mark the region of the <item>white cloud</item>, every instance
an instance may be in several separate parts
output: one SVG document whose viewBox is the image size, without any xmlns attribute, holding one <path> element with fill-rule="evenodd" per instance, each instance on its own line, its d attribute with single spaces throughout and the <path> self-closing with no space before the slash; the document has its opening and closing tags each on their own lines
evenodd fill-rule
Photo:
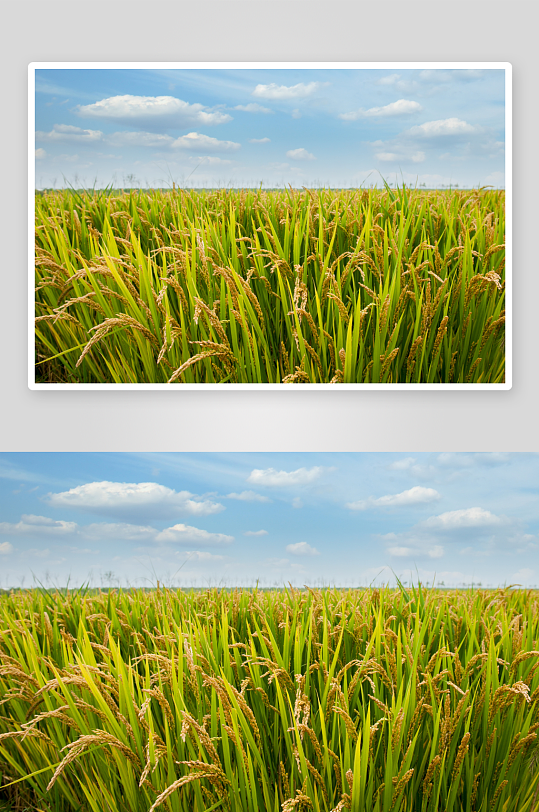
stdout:
<svg viewBox="0 0 539 812">
<path fill-rule="evenodd" d="M 410 489 L 394 495 L 387 495 L 377 498 L 371 497 L 367 500 L 360 500 L 352 503 L 348 503 L 346 507 L 352 510 L 364 510 L 376 507 L 384 507 L 405 506 L 430 503 L 438 500 L 442 497 L 436 490 L 419 486 L 415 486 Z"/>
<path fill-rule="evenodd" d="M 396 461 L 391 464 L 387 467 L 392 470 L 408 470 L 413 466 L 415 462 L 415 458 L 411 457 L 407 457 Z"/>
<path fill-rule="evenodd" d="M 124 483 L 103 481 L 88 483 L 71 489 L 65 492 L 48 494 L 48 503 L 55 507 L 78 508 L 106 514 L 131 516 L 133 512 L 157 516 L 163 518 L 179 513 L 186 513 L 192 515 L 207 515 L 216 513 L 225 509 L 223 505 L 195 496 L 187 491 L 178 492 L 156 483 Z"/>
<path fill-rule="evenodd" d="M 286 152 L 286 156 L 294 160 L 314 160 L 315 156 L 304 148 L 297 148 Z"/>
<path fill-rule="evenodd" d="M 253 491 L 247 490 L 249 491 L 243 491 L 240 493 L 233 493 L 227 494 L 225 498 L 241 501 L 252 502 L 263 502 L 267 503 L 272 501 L 271 499 L 265 496 L 259 494 Z"/>
<path fill-rule="evenodd" d="M 390 117 L 404 115 L 421 112 L 422 108 L 418 102 L 402 99 L 396 101 L 381 107 L 375 107 L 365 110 L 361 108 L 356 111 L 340 114 L 339 118 L 352 121 L 367 117 Z"/>
<path fill-rule="evenodd" d="M 388 552 L 392 555 L 396 557 L 409 557 L 413 552 L 411 548 L 401 546 L 392 547 L 388 548 Z"/>
<path fill-rule="evenodd" d="M 0 555 L 6 555 L 10 553 L 13 549 L 12 545 L 8 542 L 2 542 L 4 543 L 0 543 Z"/>
<path fill-rule="evenodd" d="M 123 95 L 103 99 L 93 104 L 87 105 L 79 105 L 76 109 L 78 115 L 82 116 L 115 121 L 124 123 L 145 122 L 165 123 L 177 127 L 185 127 L 193 124 L 212 125 L 221 124 L 232 120 L 231 116 L 220 111 L 212 112 L 202 104 L 191 104 L 171 96 L 145 96 Z"/>
<path fill-rule="evenodd" d="M 0 522 L 0 533 L 11 535 L 44 535 L 69 534 L 73 533 L 79 528 L 75 522 L 57 521 L 46 517 L 31 515 L 23 515 L 18 523 L 14 524 L 5 522 Z"/>
<path fill-rule="evenodd" d="M 423 162 L 425 159 L 425 153 L 422 151 L 418 151 L 411 155 L 411 158 L 412 162 L 416 163 Z"/>
<path fill-rule="evenodd" d="M 455 117 L 446 119 L 426 122 L 420 125 L 410 128 L 406 134 L 424 137 L 435 137 L 468 134 L 477 132 L 477 128 L 466 122 Z"/>
<path fill-rule="evenodd" d="M 103 137 L 103 132 L 87 129 L 83 129 L 75 126 L 62 124 L 55 124 L 50 132 L 36 131 L 35 135 L 36 141 L 43 141 L 56 142 L 61 141 L 66 142 L 93 142 L 100 141 Z"/>
<path fill-rule="evenodd" d="M 402 157 L 396 153 L 385 152 L 375 153 L 375 157 L 379 160 L 389 162 L 398 160 Z"/>
<path fill-rule="evenodd" d="M 211 533 L 205 530 L 182 524 L 177 524 L 158 533 L 154 539 L 158 542 L 170 542 L 182 544 L 186 544 L 193 543 L 213 546 L 214 545 L 228 544 L 234 541 L 234 537 L 228 535 L 216 533 Z"/>
<path fill-rule="evenodd" d="M 218 139 L 195 132 L 191 132 L 178 138 L 171 143 L 171 148 L 178 149 L 195 150 L 204 152 L 208 152 L 230 151 L 239 149 L 241 144 L 230 141 L 222 141 Z"/>
<path fill-rule="evenodd" d="M 263 536 L 268 535 L 268 531 L 264 530 L 260 530 L 256 531 L 247 531 L 242 535 L 249 536 Z"/>
<path fill-rule="evenodd" d="M 200 551 L 197 550 L 193 551 L 186 551 L 181 555 L 187 554 L 189 557 L 189 561 L 203 561 L 207 562 L 220 561 L 225 560 L 225 556 L 210 553 L 206 551 Z"/>
<path fill-rule="evenodd" d="M 38 160 L 43 159 L 47 154 L 45 150 L 41 148 L 39 148 L 35 150 L 35 159 Z"/>
<path fill-rule="evenodd" d="M 377 80 L 376 84 L 393 87 L 404 92 L 414 92 L 418 88 L 418 84 L 415 80 L 402 79 L 400 74 L 390 74 L 392 75 L 385 76 Z"/>
<path fill-rule="evenodd" d="M 452 468 L 468 468 L 476 466 L 494 466 L 507 463 L 510 459 L 508 454 L 501 452 L 480 452 L 471 454 L 451 452 L 447 452 L 437 455 L 437 462 L 442 466 Z"/>
<path fill-rule="evenodd" d="M 390 74 L 392 75 L 385 76 L 377 80 L 377 84 L 384 85 L 392 85 L 397 84 L 400 78 L 400 74 Z"/>
<path fill-rule="evenodd" d="M 435 530 L 450 530 L 480 527 L 488 527 L 502 524 L 502 519 L 494 514 L 479 507 L 473 507 L 465 509 L 446 512 L 437 516 L 432 516 L 419 525 L 423 527 Z"/>
<path fill-rule="evenodd" d="M 289 99 L 304 98 L 310 96 L 320 88 L 330 83 L 311 82 L 307 84 L 301 83 L 291 86 L 278 85 L 274 82 L 267 85 L 262 84 L 258 84 L 252 94 L 257 97 L 271 99 Z"/>
<path fill-rule="evenodd" d="M 401 543 L 387 548 L 387 552 L 391 555 L 398 558 L 414 558 L 418 557 L 439 558 L 443 557 L 444 553 L 444 549 L 441 545 L 432 543 L 432 540 L 411 538 L 404 536 L 403 541 L 408 541 L 413 546 L 405 546 Z"/>
<path fill-rule="evenodd" d="M 249 140 L 250 143 L 257 144 L 269 143 L 270 142 L 270 138 L 266 137 L 265 137 L 258 139 L 254 138 Z"/>
<path fill-rule="evenodd" d="M 311 547 L 308 543 L 304 542 L 298 542 L 298 543 L 287 545 L 286 550 L 290 553 L 294 555 L 300 555 L 302 556 L 307 555 L 311 556 L 315 555 L 319 555 L 319 551 L 315 548 Z"/>
<path fill-rule="evenodd" d="M 256 103 L 250 103 L 246 105 L 236 105 L 233 109 L 246 112 L 255 113 L 270 114 L 274 112 L 272 110 Z"/>
<path fill-rule="evenodd" d="M 443 556 L 444 552 L 444 548 L 440 545 L 435 545 L 427 549 L 427 555 L 432 558 L 439 558 Z"/>
<path fill-rule="evenodd" d="M 44 526 L 48 526 L 52 527 L 59 526 L 61 523 L 53 519 L 46 517 L 38 515 L 30 514 L 23 514 L 21 517 L 21 521 L 29 525 Z"/>
<path fill-rule="evenodd" d="M 303 503 L 301 499 L 299 497 L 295 497 L 292 501 L 292 507 L 295 509 L 299 509 L 303 508 Z"/>
<path fill-rule="evenodd" d="M 278 471 L 274 468 L 262 469 L 254 469 L 248 476 L 247 481 L 256 485 L 275 487 L 285 487 L 306 485 L 312 483 L 322 475 L 326 469 L 318 466 L 309 469 L 305 468 L 301 468 L 291 472 L 283 471 Z"/>
</svg>

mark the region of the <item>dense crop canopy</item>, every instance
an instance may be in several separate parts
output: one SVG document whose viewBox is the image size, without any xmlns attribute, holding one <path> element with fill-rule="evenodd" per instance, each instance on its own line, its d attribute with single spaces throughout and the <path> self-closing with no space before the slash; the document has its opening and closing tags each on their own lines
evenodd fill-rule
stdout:
<svg viewBox="0 0 539 812">
<path fill-rule="evenodd" d="M 368 190 L 151 192 L 112 194 L 47 193 L 36 197 L 36 382 L 86 383 L 502 383 L 505 375 L 505 221 L 503 192 L 478 190 L 443 192 L 385 188 Z"/>
<path fill-rule="evenodd" d="M 535 594 L 512 590 L 444 592 L 419 587 L 408 590 L 248 590 L 192 592 L 171 591 L 87 593 L 18 592 L 0 597 L 0 771 L 5 789 L 0 794 L 22 808 L 59 812 L 146 812 L 159 808 L 182 812 L 331 812 L 534 812 L 539 794 L 539 670 L 539 609 Z"/>
</svg>

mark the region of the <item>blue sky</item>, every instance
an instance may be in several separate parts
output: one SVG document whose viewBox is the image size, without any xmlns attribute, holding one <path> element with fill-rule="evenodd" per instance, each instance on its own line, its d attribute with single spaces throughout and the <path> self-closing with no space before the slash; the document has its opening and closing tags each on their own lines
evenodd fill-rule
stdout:
<svg viewBox="0 0 539 812">
<path fill-rule="evenodd" d="M 108 186 L 172 187 L 172 182 L 184 186 L 323 186 L 352 187 L 381 184 L 381 175 L 391 183 L 424 184 L 428 187 L 490 185 L 504 187 L 505 102 L 503 69 L 404 69 L 399 67 L 384 69 L 273 68 L 211 69 L 36 69 L 36 136 L 35 141 L 36 187 Z"/>
<path fill-rule="evenodd" d="M 158 580 L 172 586 L 254 586 L 312 585 L 363 586 L 395 582 L 393 572 L 402 579 L 455 586 L 478 584 L 493 586 L 515 583 L 539 586 L 539 455 L 534 453 L 155 453 L 85 453 L 0 453 L 0 587 L 31 586 L 38 580 L 49 586 L 71 584 L 151 586 Z"/>
</svg>

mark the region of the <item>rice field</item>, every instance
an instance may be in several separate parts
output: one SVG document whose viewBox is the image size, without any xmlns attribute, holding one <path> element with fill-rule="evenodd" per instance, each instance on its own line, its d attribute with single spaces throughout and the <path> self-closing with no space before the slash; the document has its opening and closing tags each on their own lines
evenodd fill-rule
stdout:
<svg viewBox="0 0 539 812">
<path fill-rule="evenodd" d="M 503 383 L 505 379 L 505 192 L 492 190 L 432 191 L 387 186 L 382 190 L 292 190 L 137 191 L 110 193 L 60 191 L 35 196 L 35 382 L 40 383 L 282 384 Z"/>
<path fill-rule="evenodd" d="M 358 590 L 318 589 L 173 591 L 165 589 L 97 592 L 32 590 L 4 593 L 0 598 L 0 803 L 6 809 L 51 812 L 209 812 L 214 809 L 236 812 L 530 812 L 539 808 L 539 607 L 536 593 L 517 589 L 440 591 L 420 586 Z"/>
</svg>

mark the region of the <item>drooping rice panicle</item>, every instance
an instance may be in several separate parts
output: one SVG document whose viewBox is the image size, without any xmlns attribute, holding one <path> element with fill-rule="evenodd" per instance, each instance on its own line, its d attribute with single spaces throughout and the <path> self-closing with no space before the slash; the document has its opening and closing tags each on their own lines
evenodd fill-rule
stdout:
<svg viewBox="0 0 539 812">
<path fill-rule="evenodd" d="M 502 383 L 505 375 L 505 192 L 489 190 L 430 191 L 387 187 L 383 190 L 235 190 L 108 193 L 51 192 L 36 196 L 36 382 L 87 383 Z"/>
</svg>

